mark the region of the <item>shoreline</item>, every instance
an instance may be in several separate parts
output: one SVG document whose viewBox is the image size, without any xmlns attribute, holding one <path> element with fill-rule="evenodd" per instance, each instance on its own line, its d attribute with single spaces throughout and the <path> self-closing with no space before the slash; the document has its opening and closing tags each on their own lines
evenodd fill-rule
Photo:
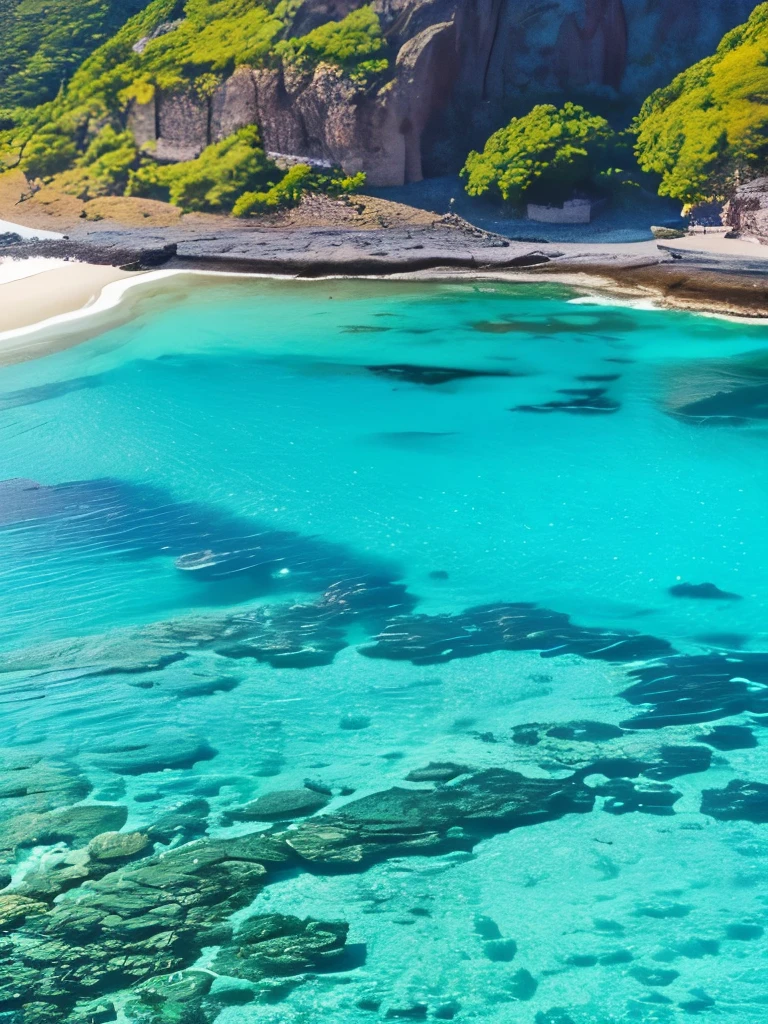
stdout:
<svg viewBox="0 0 768 1024">
<path fill-rule="evenodd" d="M 539 246 L 497 238 L 463 223 L 447 223 L 433 229 L 369 231 L 362 244 L 354 232 L 326 229 L 237 233 L 237 246 L 231 237 L 218 235 L 169 241 L 155 235 L 118 232 L 96 232 L 88 239 L 34 240 L 0 248 L 0 365 L 22 361 L 77 344 L 94 333 L 93 316 L 104 315 L 104 330 L 122 321 L 115 313 L 135 286 L 155 284 L 189 274 L 212 278 L 269 279 L 294 282 L 327 280 L 454 281 L 491 281 L 526 284 L 550 282 L 573 288 L 583 297 L 707 315 L 759 325 L 768 322 L 768 250 L 755 257 L 732 253 L 723 269 L 704 252 L 686 246 L 692 262 L 645 242 L 615 246 Z M 318 257 L 313 246 L 320 237 L 327 251 Z M 733 269 L 741 258 L 745 270 Z M 256 246 L 266 249 L 253 258 Z"/>
<path fill-rule="evenodd" d="M 118 312 L 129 294 L 138 291 L 137 302 L 159 295 L 158 289 L 145 294 L 144 288 L 186 277 L 205 277 L 210 279 L 267 280 L 297 283 L 315 283 L 325 280 L 455 283 L 478 281 L 525 285 L 551 283 L 575 290 L 574 301 L 592 301 L 665 312 L 687 312 L 757 326 L 768 324 L 768 311 L 759 313 L 740 309 L 729 303 L 719 308 L 711 302 L 665 295 L 661 289 L 629 282 L 586 269 L 543 273 L 530 270 L 508 271 L 438 269 L 379 275 L 330 274 L 311 278 L 287 274 L 174 267 L 150 271 L 128 272 L 110 268 L 115 276 L 110 275 L 93 299 L 74 308 L 63 309 L 54 315 L 0 332 L 0 366 L 26 361 L 69 348 L 88 340 L 102 327 L 107 330 L 133 319 L 134 313 L 126 309 L 122 318 Z M 63 268 L 52 268 L 12 282 L 16 286 L 21 282 L 32 283 L 42 276 L 54 275 Z M 71 264 L 96 275 L 105 270 L 104 266 L 85 264 Z M 0 301 L 5 285 L 0 281 Z"/>
</svg>

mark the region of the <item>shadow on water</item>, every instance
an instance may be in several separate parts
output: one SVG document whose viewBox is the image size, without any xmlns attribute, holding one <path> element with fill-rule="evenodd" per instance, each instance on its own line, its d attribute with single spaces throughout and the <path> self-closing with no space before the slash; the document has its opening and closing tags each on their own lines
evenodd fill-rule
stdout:
<svg viewBox="0 0 768 1024">
<path fill-rule="evenodd" d="M 325 591 L 330 585 L 352 580 L 373 579 L 386 585 L 401 576 L 396 566 L 381 560 L 361 556 L 342 545 L 292 531 L 275 529 L 260 521 L 232 515 L 211 505 L 176 500 L 162 488 L 112 479 L 86 480 L 47 486 L 31 480 L 13 479 L 0 482 L 0 530 L 21 530 L 33 537 L 33 546 L 67 552 L 102 554 L 129 560 L 173 558 L 176 570 L 191 580 L 207 584 L 222 584 L 218 599 L 225 601 L 286 591 Z"/>
</svg>

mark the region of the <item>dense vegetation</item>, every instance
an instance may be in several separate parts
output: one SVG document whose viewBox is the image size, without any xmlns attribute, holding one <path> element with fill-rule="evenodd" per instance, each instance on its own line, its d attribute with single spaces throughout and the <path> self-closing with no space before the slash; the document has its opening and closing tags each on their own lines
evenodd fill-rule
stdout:
<svg viewBox="0 0 768 1024">
<path fill-rule="evenodd" d="M 209 147 L 195 160 L 171 166 L 157 164 L 149 151 L 140 151 L 125 126 L 125 112 L 132 101 L 150 102 L 155 90 L 192 91 L 201 97 L 209 96 L 240 64 L 256 67 L 282 60 L 310 70 L 320 62 L 331 63 L 361 84 L 387 70 L 379 18 L 369 6 L 356 10 L 340 22 L 324 25 L 303 37 L 278 41 L 293 0 L 282 0 L 274 7 L 243 0 L 151 0 L 80 65 L 64 88 L 49 102 L 28 107 L 21 104 L 0 113 L 0 152 L 32 178 L 55 179 L 56 186 L 86 199 L 105 194 L 139 195 L 167 199 L 187 210 L 230 210 L 242 194 L 241 213 L 291 204 L 306 190 L 345 192 L 360 186 L 363 176 L 319 175 L 306 168 L 301 174 L 294 168 L 284 177 L 266 157 L 256 129 L 247 129 Z M 22 0 L 22 4 L 42 3 L 42 0 Z"/>
<path fill-rule="evenodd" d="M 738 183 L 768 172 L 768 2 L 758 5 L 747 23 L 727 33 L 714 54 L 689 68 L 646 100 L 629 130 L 636 136 L 635 154 L 640 171 L 648 173 L 661 195 L 670 196 L 688 204 L 727 197 Z M 482 152 L 470 152 L 462 172 L 469 195 L 486 195 L 515 205 L 540 198 L 554 204 L 567 198 L 578 188 L 601 186 L 616 175 L 615 163 L 627 168 L 635 164 L 626 148 L 626 132 L 614 133 L 606 120 L 568 102 L 561 109 L 540 104 L 491 135 Z"/>
<path fill-rule="evenodd" d="M 617 145 L 617 137 L 605 118 L 591 114 L 582 107 L 567 102 L 560 110 L 552 105 L 537 105 L 525 116 L 512 119 L 508 125 L 491 135 L 482 152 L 471 151 L 461 172 L 466 181 L 466 191 L 473 196 L 489 195 L 514 205 L 541 198 L 551 202 L 568 198 L 575 188 L 591 186 L 610 175 Z"/>
<path fill-rule="evenodd" d="M 172 166 L 156 163 L 149 147 L 139 148 L 125 124 L 131 102 L 149 103 L 156 90 L 208 96 L 239 66 L 275 66 L 282 62 L 309 74 L 321 63 L 333 65 L 362 90 L 385 83 L 391 60 L 379 19 L 372 6 L 361 6 L 340 21 L 324 23 L 301 37 L 290 36 L 290 24 L 299 0 L 0 0 L 0 165 L 18 166 L 32 179 L 54 180 L 56 187 L 85 199 L 107 194 L 164 198 L 186 209 L 233 210 L 242 215 L 296 202 L 306 189 L 337 193 L 359 187 L 362 176 L 321 175 L 302 164 L 282 173 L 266 157 L 256 128 L 246 129 L 208 147 L 197 159 Z M 689 203 L 728 195 L 736 182 L 768 170 L 768 3 L 761 3 L 746 23 L 726 35 L 715 54 L 690 68 L 647 99 L 632 125 L 640 169 L 656 177 L 660 193 Z M 530 201 L 560 202 L 581 188 L 594 189 L 616 179 L 616 166 L 630 167 L 626 132 L 615 132 L 604 118 L 570 102 L 559 108 L 541 104 L 492 134 L 481 152 L 470 152 L 462 172 L 468 193 L 514 204 Z"/>
<path fill-rule="evenodd" d="M 386 71 L 389 65 L 388 59 L 381 55 L 386 45 L 383 36 L 378 16 L 369 5 L 352 12 L 340 22 L 329 22 L 320 26 L 304 36 L 279 42 L 275 47 L 275 52 L 284 59 L 302 68 L 312 68 L 322 62 L 336 65 L 349 74 L 353 81 L 364 83 Z"/>
<path fill-rule="evenodd" d="M 641 168 L 661 175 L 660 193 L 688 203 L 727 196 L 737 181 L 756 176 L 768 168 L 768 2 L 756 8 L 748 22 L 727 34 L 714 54 L 677 76 L 670 85 L 654 93 L 644 104 L 636 120 L 637 152 Z"/>
<path fill-rule="evenodd" d="M 53 99 L 75 70 L 92 51 L 106 41 L 133 15 L 146 5 L 147 0 L 4 0 L 0 0 L 0 107 L 33 106 Z"/>
</svg>

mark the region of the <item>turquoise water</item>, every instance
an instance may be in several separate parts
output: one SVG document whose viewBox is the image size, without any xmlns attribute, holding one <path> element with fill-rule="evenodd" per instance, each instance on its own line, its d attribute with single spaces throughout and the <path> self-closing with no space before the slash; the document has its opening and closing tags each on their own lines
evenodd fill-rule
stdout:
<svg viewBox="0 0 768 1024">
<path fill-rule="evenodd" d="M 145 830 L 182 801 L 207 801 L 196 833 L 220 838 L 294 825 L 233 821 L 231 811 L 266 793 L 313 785 L 331 798 L 319 817 L 394 786 L 430 789 L 405 777 L 432 762 L 454 762 L 471 774 L 498 767 L 542 779 L 584 778 L 595 807 L 549 820 L 506 819 L 459 848 L 379 857 L 369 865 L 339 872 L 300 862 L 273 879 L 235 919 L 273 912 L 349 923 L 349 961 L 246 985 L 246 1003 L 208 996 L 200 1020 L 352 1023 L 402 1017 L 552 1024 L 671 1021 L 699 1013 L 739 1024 L 766 1020 L 768 794 L 703 798 L 733 782 L 768 783 L 764 766 L 768 648 L 768 337 L 765 326 L 598 303 L 551 285 L 231 281 L 175 277 L 160 292 L 130 292 L 118 325 L 71 349 L 0 370 L 0 602 L 4 756 L 62 765 L 88 779 L 84 804 L 112 803 L 128 809 L 124 831 Z M 23 842 L 13 856 L 11 890 L 23 891 L 25 873 L 83 842 Z M 514 642 L 498 631 L 498 606 L 521 605 L 522 631 Z M 220 944 L 210 943 L 180 966 L 212 966 Z M 674 596 L 669 588 L 706 582 L 723 594 Z M 578 736 L 570 724 L 587 721 L 612 727 Z M 127 996 L 113 981 L 106 991 L 121 1014 Z M 341 611 L 333 595 L 351 586 L 358 592 Z M 63 1021 L 74 1003 L 56 995 L 52 1005 Z M 16 794 L 3 791 L 6 819 L 17 811 Z M 172 847 L 194 837 L 183 830 L 167 839 Z M 52 905 L 79 899 L 74 885 Z M 19 1000 L 0 1003 L 14 1021 Z M 129 1001 L 125 1020 L 144 1020 Z"/>
</svg>

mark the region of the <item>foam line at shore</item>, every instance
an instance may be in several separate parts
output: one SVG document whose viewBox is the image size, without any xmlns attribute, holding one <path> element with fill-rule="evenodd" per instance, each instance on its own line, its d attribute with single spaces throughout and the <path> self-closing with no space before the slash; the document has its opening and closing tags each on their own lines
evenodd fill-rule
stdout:
<svg viewBox="0 0 768 1024">
<path fill-rule="evenodd" d="M 103 287 L 97 298 L 81 307 L 38 322 L 0 333 L 0 357 L 29 350 L 29 357 L 34 358 L 36 348 L 47 349 L 52 329 L 77 322 L 118 307 L 126 295 L 135 288 L 183 275 L 196 275 L 212 277 L 293 281 L 346 280 L 355 279 L 353 275 L 328 275 L 321 278 L 298 278 L 293 275 L 176 268 L 137 273 L 134 277 L 110 283 Z M 438 282 L 479 280 L 526 284 L 556 282 L 588 292 L 570 300 L 576 304 L 621 305 L 641 309 L 670 312 L 670 308 L 651 298 L 629 298 L 610 294 L 611 282 L 604 281 L 605 292 L 596 291 L 602 286 L 592 278 L 587 283 L 585 274 L 566 273 L 541 277 L 523 272 L 501 273 L 497 271 L 488 273 L 472 272 L 458 275 L 449 271 L 438 275 L 434 271 L 423 275 L 417 272 L 386 276 L 378 279 L 417 280 Z M 72 261 L 39 260 L 32 274 L 0 276 L 0 285 L 66 266 Z M 689 310 L 700 315 L 765 326 L 766 318 L 743 317 L 705 310 Z M 10 261 L 11 266 L 28 261 Z M 8 264 L 1 264 L 1 274 Z"/>
<path fill-rule="evenodd" d="M 106 285 L 95 300 L 81 308 L 63 313 L 34 324 L 0 333 L 0 345 L 18 338 L 27 337 L 82 318 L 106 311 L 118 305 L 127 291 L 139 284 L 148 283 L 184 272 L 176 270 L 162 270 L 139 274 L 133 279 L 118 281 Z M 48 270 L 56 270 L 56 266 L 38 269 L 37 274 Z M 0 284 L 5 283 L 4 279 L 0 279 Z M 63 261 L 62 266 L 68 265 Z M 21 279 L 21 274 L 16 280 Z"/>
</svg>

